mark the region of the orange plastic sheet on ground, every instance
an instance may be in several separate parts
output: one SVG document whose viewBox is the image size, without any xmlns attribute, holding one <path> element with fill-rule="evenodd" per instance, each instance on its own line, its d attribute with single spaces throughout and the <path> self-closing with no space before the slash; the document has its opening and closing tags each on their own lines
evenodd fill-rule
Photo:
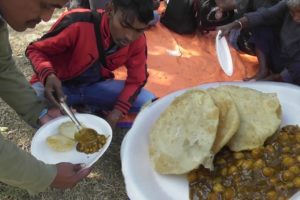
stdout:
<svg viewBox="0 0 300 200">
<path fill-rule="evenodd" d="M 246 77 L 250 77 L 256 73 L 258 69 L 257 61 L 256 57 L 251 56 L 244 54 L 240 54 L 232 48 L 230 49 L 232 57 L 234 69 L 232 77 L 227 76 L 221 69 L 217 59 L 215 47 L 215 32 L 203 35 L 198 34 L 188 35 L 184 35 L 176 34 L 159 23 L 157 25 L 146 31 L 148 50 L 148 69 L 150 76 L 145 87 L 151 91 L 157 96 L 160 97 L 180 89 L 196 86 L 204 83 L 230 81 L 239 81 Z M 116 77 L 122 79 L 126 78 L 126 68 L 121 68 L 116 72 Z"/>
</svg>

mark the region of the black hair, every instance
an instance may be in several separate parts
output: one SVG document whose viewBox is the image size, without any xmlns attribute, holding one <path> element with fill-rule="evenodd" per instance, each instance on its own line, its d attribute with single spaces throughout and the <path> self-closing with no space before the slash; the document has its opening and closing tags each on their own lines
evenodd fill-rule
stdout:
<svg viewBox="0 0 300 200">
<path fill-rule="evenodd" d="M 139 21 L 144 23 L 147 24 L 154 18 L 153 11 L 153 0 L 112 0 L 113 4 L 116 9 L 120 9 L 124 11 L 125 12 L 131 13 L 136 17 L 137 17 Z"/>
</svg>

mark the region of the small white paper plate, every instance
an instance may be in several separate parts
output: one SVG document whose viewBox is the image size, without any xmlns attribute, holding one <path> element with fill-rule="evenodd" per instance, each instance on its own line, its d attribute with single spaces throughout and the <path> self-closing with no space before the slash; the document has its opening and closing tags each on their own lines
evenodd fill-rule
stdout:
<svg viewBox="0 0 300 200">
<path fill-rule="evenodd" d="M 62 162 L 69 162 L 75 164 L 84 163 L 86 168 L 91 166 L 102 156 L 109 146 L 111 142 L 112 138 L 112 130 L 109 124 L 103 119 L 97 116 L 89 114 L 75 114 L 78 119 L 81 123 L 87 127 L 94 129 L 100 134 L 106 135 L 107 139 L 106 143 L 99 151 L 92 154 L 87 154 L 77 151 L 75 146 L 71 151 L 65 152 L 57 152 L 47 146 L 46 141 L 46 137 L 53 135 L 58 134 L 58 128 L 63 122 L 70 121 L 69 117 L 65 116 L 59 117 L 47 123 L 40 128 L 38 130 L 34 136 L 31 143 L 31 154 L 39 160 L 43 161 L 44 163 L 51 164 L 56 164 Z"/>
<path fill-rule="evenodd" d="M 231 55 L 226 38 L 224 37 L 222 37 L 220 38 L 221 31 L 219 30 L 216 36 L 215 42 L 216 44 L 216 51 L 218 60 L 221 67 L 224 72 L 227 76 L 232 76 L 233 72 L 233 64 Z"/>
<path fill-rule="evenodd" d="M 160 115 L 176 97 L 184 93 L 189 89 L 185 89 L 170 94 L 156 101 L 141 111 L 138 115 L 132 127 L 123 140 L 121 147 L 121 155 L 122 171 L 125 181 L 126 189 L 128 197 L 132 200 L 189 200 L 189 188 L 187 178 L 183 175 L 178 176 L 174 175 L 164 175 L 158 174 L 153 168 L 149 156 L 149 134 L 153 125 Z M 300 113 L 300 87 L 291 84 L 270 82 L 256 82 L 252 83 L 246 82 L 226 82 L 224 83 L 214 83 L 201 85 L 194 88 L 207 89 L 213 87 L 217 87 L 221 85 L 236 85 L 236 86 L 252 88 L 264 92 L 273 93 L 277 93 L 279 99 L 282 107 L 282 121 L 281 126 L 288 125 L 286 124 L 300 125 L 300 116 L 294 113 Z M 293 200 L 299 200 L 300 192 L 299 192 L 290 199 Z"/>
</svg>

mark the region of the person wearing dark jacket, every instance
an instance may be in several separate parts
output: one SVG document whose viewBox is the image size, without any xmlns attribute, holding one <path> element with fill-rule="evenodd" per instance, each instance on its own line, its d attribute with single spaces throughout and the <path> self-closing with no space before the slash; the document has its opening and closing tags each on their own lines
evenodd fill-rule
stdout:
<svg viewBox="0 0 300 200">
<path fill-rule="evenodd" d="M 255 12 L 245 13 L 244 17 L 230 24 L 218 28 L 222 31 L 222 35 L 227 35 L 232 29 L 245 28 L 251 28 L 265 26 L 271 26 L 275 27 L 279 30 L 277 36 L 276 32 L 269 32 L 273 35 L 268 35 L 261 39 L 267 40 L 271 37 L 278 38 L 274 43 L 270 42 L 268 46 L 264 48 L 269 51 L 269 56 L 272 61 L 273 59 L 274 69 L 278 70 L 279 72 L 270 75 L 263 80 L 283 81 L 292 83 L 300 85 L 300 13 L 300 0 L 284 0 L 269 8 L 262 8 Z"/>
<path fill-rule="evenodd" d="M 153 0 L 113 0 L 107 7 L 107 12 L 102 12 L 101 10 L 93 11 L 86 9 L 74 9 L 61 16 L 47 34 L 37 41 L 30 44 L 26 50 L 26 54 L 32 64 L 35 73 L 31 80 L 32 85 L 41 97 L 45 94 L 48 99 L 52 99 L 54 104 L 57 103 L 53 93 L 54 91 L 59 98 L 67 95 L 67 103 L 71 106 L 80 104 L 92 106 L 103 111 L 108 111 L 109 113 L 106 118 L 110 125 L 114 128 L 119 119 L 130 112 L 138 112 L 145 103 L 150 101 L 156 97 L 153 94 L 143 88 L 147 81 L 148 76 L 146 60 L 147 60 L 147 53 L 146 38 L 143 32 L 148 28 L 150 22 L 153 18 Z M 113 71 L 122 66 L 125 66 L 127 70 L 127 76 L 126 80 L 115 80 Z"/>
<path fill-rule="evenodd" d="M 271 61 L 268 55 L 267 57 L 268 51 L 264 46 L 268 46 L 268 43 L 274 43 L 274 38 L 269 36 L 266 41 L 265 36 L 272 32 L 273 28 L 269 26 L 262 26 L 258 27 L 241 29 L 232 30 L 229 35 L 228 39 L 230 44 L 237 50 L 244 53 L 257 56 L 259 67 L 258 71 L 254 76 L 244 78 L 245 81 L 252 80 L 260 80 L 266 77 L 269 73 L 269 71 L 276 72 L 280 71 L 282 69 L 273 69 L 272 59 Z M 281 0 L 216 0 L 217 6 L 222 10 L 235 10 L 235 18 L 238 19 L 248 12 L 253 12 L 264 7 L 270 7 L 274 5 Z"/>
</svg>

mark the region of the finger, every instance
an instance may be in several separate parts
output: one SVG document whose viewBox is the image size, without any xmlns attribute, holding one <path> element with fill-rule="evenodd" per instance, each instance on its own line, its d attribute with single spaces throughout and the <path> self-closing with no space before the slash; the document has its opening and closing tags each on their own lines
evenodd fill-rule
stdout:
<svg viewBox="0 0 300 200">
<path fill-rule="evenodd" d="M 66 100 L 66 96 L 65 96 L 61 86 L 57 86 L 56 84 L 55 89 L 57 97 L 57 100 L 61 102 L 64 102 Z"/>
<path fill-rule="evenodd" d="M 226 35 L 226 31 L 222 30 L 221 31 L 219 38 L 220 39 Z"/>
<path fill-rule="evenodd" d="M 87 168 L 80 170 L 77 174 L 77 181 L 79 181 L 86 177 L 87 176 L 88 176 L 92 169 L 93 168 Z"/>
<path fill-rule="evenodd" d="M 53 104 L 57 107 L 61 107 L 60 106 L 55 97 L 53 94 L 53 92 L 48 90 L 45 90 L 45 97 Z"/>
<path fill-rule="evenodd" d="M 76 164 L 73 166 L 73 170 L 76 172 L 81 171 L 79 170 L 83 169 L 83 164 Z"/>
</svg>

